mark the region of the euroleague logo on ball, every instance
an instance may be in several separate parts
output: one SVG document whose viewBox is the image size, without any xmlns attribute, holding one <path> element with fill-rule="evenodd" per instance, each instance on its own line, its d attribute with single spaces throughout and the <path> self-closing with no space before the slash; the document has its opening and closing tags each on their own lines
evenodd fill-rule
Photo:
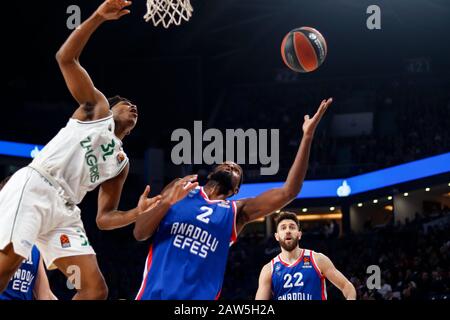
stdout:
<svg viewBox="0 0 450 320">
<path fill-rule="evenodd" d="M 316 40 L 317 38 L 317 37 L 314 33 L 310 33 L 309 36 L 310 39 L 312 40 Z"/>
</svg>

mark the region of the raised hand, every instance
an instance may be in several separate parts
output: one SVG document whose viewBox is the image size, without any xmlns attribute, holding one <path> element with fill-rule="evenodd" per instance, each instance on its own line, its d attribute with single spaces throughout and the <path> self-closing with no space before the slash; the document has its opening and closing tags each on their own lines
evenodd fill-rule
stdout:
<svg viewBox="0 0 450 320">
<path fill-rule="evenodd" d="M 322 100 L 322 101 L 315 115 L 314 115 L 311 119 L 309 115 L 305 115 L 304 119 L 303 128 L 304 135 L 311 136 L 313 136 L 317 127 L 318 124 L 326 111 L 333 101 L 333 100 L 334 99 L 330 98 L 327 100 Z"/>
<path fill-rule="evenodd" d="M 179 180 L 169 189 L 163 193 L 163 197 L 165 201 L 166 201 L 171 205 L 173 205 L 179 201 L 185 198 L 191 190 L 195 189 L 199 185 L 197 181 L 197 175 L 189 175 Z"/>
<path fill-rule="evenodd" d="M 139 215 L 140 214 L 147 212 L 152 209 L 158 204 L 161 199 L 161 195 L 152 198 L 148 198 L 148 195 L 150 191 L 150 186 L 146 186 L 146 187 L 142 195 L 140 196 L 139 201 L 137 207 L 139 211 Z"/>
<path fill-rule="evenodd" d="M 125 15 L 129 14 L 130 10 L 126 9 L 124 9 L 132 4 L 132 2 L 131 1 L 123 0 L 107 0 L 102 4 L 100 5 L 96 12 L 101 17 L 106 20 L 116 20 Z"/>
</svg>

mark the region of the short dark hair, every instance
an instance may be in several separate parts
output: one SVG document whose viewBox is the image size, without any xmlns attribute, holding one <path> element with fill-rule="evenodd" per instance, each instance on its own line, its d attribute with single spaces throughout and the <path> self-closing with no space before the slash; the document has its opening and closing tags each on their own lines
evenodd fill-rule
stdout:
<svg viewBox="0 0 450 320">
<path fill-rule="evenodd" d="M 12 176 L 9 176 L 7 177 L 3 180 L 0 182 L 0 190 L 4 187 L 11 177 Z"/>
<path fill-rule="evenodd" d="M 121 102 L 127 102 L 131 104 L 133 104 L 129 99 L 122 97 L 118 95 L 115 96 L 107 99 L 109 104 L 110 108 L 114 107 L 115 105 Z"/>
<path fill-rule="evenodd" d="M 296 213 L 287 211 L 281 211 L 275 221 L 276 225 L 276 230 L 278 229 L 278 225 L 284 220 L 294 220 L 297 225 L 300 231 L 300 224 Z"/>
</svg>

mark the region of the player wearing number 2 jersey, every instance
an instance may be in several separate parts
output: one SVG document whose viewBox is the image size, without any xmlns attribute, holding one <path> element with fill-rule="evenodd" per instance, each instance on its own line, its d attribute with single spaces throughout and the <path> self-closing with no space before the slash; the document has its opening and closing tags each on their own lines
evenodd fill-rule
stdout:
<svg viewBox="0 0 450 320">
<path fill-rule="evenodd" d="M 279 242 L 281 249 L 281 253 L 264 266 L 261 272 L 259 280 L 259 287 L 256 296 L 256 300 L 266 300 L 270 299 L 279 300 L 327 300 L 326 283 L 326 279 L 332 282 L 337 288 L 341 290 L 346 299 L 351 300 L 356 299 L 356 290 L 349 280 L 340 272 L 336 269 L 330 259 L 324 255 L 307 249 L 303 249 L 298 246 L 302 233 L 299 228 L 299 223 L 296 214 L 287 212 L 282 212 L 277 220 L 275 238 Z"/>
<path fill-rule="evenodd" d="M 230 243 L 235 241 L 238 234 L 246 224 L 282 208 L 296 198 L 300 190 L 307 171 L 310 148 L 316 127 L 333 99 L 323 100 L 314 118 L 305 117 L 303 128 L 303 136 L 298 152 L 285 183 L 282 187 L 269 190 L 253 198 L 229 201 L 228 198 L 238 193 L 242 182 L 243 174 L 241 167 L 233 162 L 226 162 L 217 166 L 209 175 L 206 186 L 199 188 L 194 175 L 170 184 L 163 193 L 160 203 L 148 212 L 138 217 L 135 226 L 134 234 L 137 240 L 144 240 L 154 235 L 145 266 L 142 285 L 137 295 L 137 300 L 152 299 L 185 299 L 208 300 L 217 299 L 220 295 Z"/>
</svg>

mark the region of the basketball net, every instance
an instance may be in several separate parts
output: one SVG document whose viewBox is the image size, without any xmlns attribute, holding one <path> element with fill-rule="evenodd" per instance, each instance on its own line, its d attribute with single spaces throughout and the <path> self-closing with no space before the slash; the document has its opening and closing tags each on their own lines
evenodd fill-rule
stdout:
<svg viewBox="0 0 450 320">
<path fill-rule="evenodd" d="M 183 20 L 188 21 L 192 15 L 193 9 L 190 3 L 190 0 L 147 0 L 147 14 L 143 17 L 147 22 L 151 22 L 154 26 L 158 26 L 161 22 L 164 28 L 168 28 L 171 24 L 179 25 Z"/>
</svg>

